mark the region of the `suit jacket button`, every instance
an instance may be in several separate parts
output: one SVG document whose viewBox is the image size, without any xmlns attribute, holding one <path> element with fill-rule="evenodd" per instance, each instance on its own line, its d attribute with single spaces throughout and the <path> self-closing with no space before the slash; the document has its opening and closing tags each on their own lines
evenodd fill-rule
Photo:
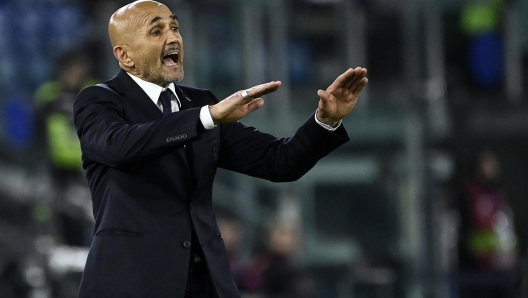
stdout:
<svg viewBox="0 0 528 298">
<path fill-rule="evenodd" d="M 189 241 L 184 241 L 183 243 L 183 247 L 187 249 L 189 249 L 191 246 L 191 242 Z"/>
</svg>

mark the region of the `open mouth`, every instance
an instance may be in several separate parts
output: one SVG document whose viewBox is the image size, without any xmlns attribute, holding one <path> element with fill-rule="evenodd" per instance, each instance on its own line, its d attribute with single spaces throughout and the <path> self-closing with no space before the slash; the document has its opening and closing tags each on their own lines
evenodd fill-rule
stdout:
<svg viewBox="0 0 528 298">
<path fill-rule="evenodd" d="M 179 61 L 179 49 L 175 49 L 177 50 L 170 50 L 163 54 L 162 59 L 162 61 L 163 65 L 168 66 L 173 66 L 178 65 Z"/>
</svg>

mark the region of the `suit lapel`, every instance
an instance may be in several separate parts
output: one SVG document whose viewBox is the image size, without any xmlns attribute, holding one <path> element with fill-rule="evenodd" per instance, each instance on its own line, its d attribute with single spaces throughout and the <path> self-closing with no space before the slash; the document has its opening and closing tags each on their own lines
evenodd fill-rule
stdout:
<svg viewBox="0 0 528 298">
<path fill-rule="evenodd" d="M 142 110 L 142 114 L 146 116 L 149 121 L 154 121 L 162 116 L 162 112 L 156 105 L 141 88 L 124 70 L 120 69 L 116 75 L 112 80 L 115 84 L 116 90 L 122 93 L 123 97 L 132 104 L 139 106 Z"/>
<path fill-rule="evenodd" d="M 181 105 L 181 109 L 187 109 L 195 107 L 193 104 L 192 100 L 181 90 L 178 85 L 175 85 L 175 90 L 179 100 L 180 100 Z"/>
</svg>

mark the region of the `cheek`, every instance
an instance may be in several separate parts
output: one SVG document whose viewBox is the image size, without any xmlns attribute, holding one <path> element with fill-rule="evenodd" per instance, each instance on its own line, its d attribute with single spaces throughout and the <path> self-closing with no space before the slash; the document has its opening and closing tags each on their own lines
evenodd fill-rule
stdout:
<svg viewBox="0 0 528 298">
<path fill-rule="evenodd" d="M 155 66 L 157 62 L 157 57 L 155 53 L 153 51 L 143 50 L 144 51 L 139 51 L 135 53 L 135 57 L 137 57 L 133 60 L 135 61 L 138 67 L 142 67 L 142 68 Z"/>
<path fill-rule="evenodd" d="M 180 52 L 181 50 L 181 59 L 179 60 L 183 60 L 185 54 L 185 50 L 183 44 L 183 43 L 182 41 Z"/>
<path fill-rule="evenodd" d="M 147 67 L 151 65 L 152 64 L 154 59 L 153 60 L 152 54 L 146 51 L 143 51 L 141 54 L 141 58 L 140 60 L 143 67 Z"/>
</svg>

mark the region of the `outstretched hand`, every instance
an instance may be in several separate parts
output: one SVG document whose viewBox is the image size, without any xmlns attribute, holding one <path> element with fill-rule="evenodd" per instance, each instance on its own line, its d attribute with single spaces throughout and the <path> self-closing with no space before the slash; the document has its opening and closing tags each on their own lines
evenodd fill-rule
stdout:
<svg viewBox="0 0 528 298">
<path fill-rule="evenodd" d="M 267 83 L 258 85 L 245 90 L 238 91 L 216 104 L 209 107 L 210 113 L 214 123 L 217 124 L 238 121 L 259 108 L 264 104 L 264 100 L 260 97 L 262 96 L 275 91 L 281 86 L 281 81 L 273 81 Z M 245 99 L 242 94 L 243 91 L 247 92 L 247 96 Z"/>
<path fill-rule="evenodd" d="M 360 67 L 353 69 L 349 69 L 335 80 L 325 91 L 321 90 L 317 91 L 320 98 L 317 115 L 318 120 L 329 125 L 333 125 L 341 120 L 352 111 L 356 104 L 360 93 L 367 84 L 368 80 L 366 77 L 367 69 Z"/>
</svg>

